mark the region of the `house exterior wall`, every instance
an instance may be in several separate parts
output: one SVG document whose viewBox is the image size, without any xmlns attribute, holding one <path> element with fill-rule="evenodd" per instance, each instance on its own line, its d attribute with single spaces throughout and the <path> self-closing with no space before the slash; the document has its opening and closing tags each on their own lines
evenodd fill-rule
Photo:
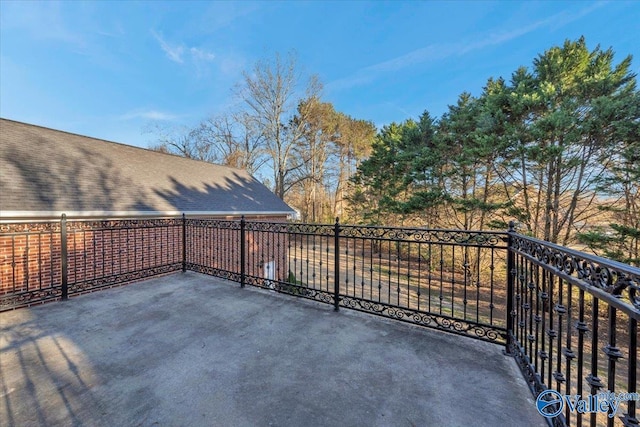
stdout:
<svg viewBox="0 0 640 427">
<path fill-rule="evenodd" d="M 61 269 L 61 245 L 60 222 L 33 223 L 0 224 L 0 310 L 3 301 L 7 295 L 22 295 L 30 292 L 33 297 L 44 298 L 55 297 L 62 282 Z"/>
<path fill-rule="evenodd" d="M 66 232 L 66 245 L 68 294 L 71 296 L 88 292 L 101 288 L 125 284 L 150 276 L 176 271 L 182 268 L 182 220 L 174 219 L 142 220 L 68 221 L 64 225 Z M 60 299 L 62 295 L 63 238 L 61 221 L 53 222 L 0 223 L 0 310 L 30 305 L 44 301 Z"/>
<path fill-rule="evenodd" d="M 69 222 L 67 226 L 68 278 L 70 295 L 81 293 L 105 286 L 128 283 L 146 277 L 179 270 L 182 264 L 182 228 L 181 221 L 177 219 L 152 219 L 146 220 L 83 221 Z"/>
<path fill-rule="evenodd" d="M 182 218 L 98 220 L 74 220 L 65 222 L 68 292 L 70 296 L 134 282 L 147 277 L 178 271 L 183 268 L 183 224 L 186 229 L 186 268 L 236 280 L 240 280 L 240 222 L 238 217 L 225 216 L 224 218 L 189 218 L 184 224 Z M 0 311 L 62 298 L 63 222 L 58 221 L 0 223 Z M 268 236 L 267 234 L 247 233 L 245 259 L 245 273 L 257 280 L 265 278 L 265 264 L 275 262 L 275 280 L 286 280 L 288 272 L 286 265 L 287 253 L 287 235 Z M 248 222 L 265 221 L 283 223 L 287 221 L 287 215 L 264 215 L 245 218 Z M 216 228 L 210 226 L 212 221 L 217 223 Z"/>
</svg>

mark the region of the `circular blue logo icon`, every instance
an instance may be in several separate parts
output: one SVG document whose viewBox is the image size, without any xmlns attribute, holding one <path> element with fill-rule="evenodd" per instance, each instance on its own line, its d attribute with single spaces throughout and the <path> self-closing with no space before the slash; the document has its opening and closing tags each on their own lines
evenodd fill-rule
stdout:
<svg viewBox="0 0 640 427">
<path fill-rule="evenodd" d="M 543 416 L 548 418 L 552 418 L 558 415 L 562 412 L 564 406 L 564 402 L 563 397 L 560 393 L 554 390 L 546 390 L 539 394 L 536 400 L 536 404 L 538 412 Z"/>
</svg>

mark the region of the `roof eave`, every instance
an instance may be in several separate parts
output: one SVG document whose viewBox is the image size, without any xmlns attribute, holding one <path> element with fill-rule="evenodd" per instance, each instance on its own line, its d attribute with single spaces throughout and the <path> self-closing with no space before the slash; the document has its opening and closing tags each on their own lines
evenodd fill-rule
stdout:
<svg viewBox="0 0 640 427">
<path fill-rule="evenodd" d="M 184 214 L 188 217 L 193 216 L 281 216 L 293 217 L 296 214 L 294 210 L 280 211 L 239 211 L 235 210 L 225 211 L 105 211 L 101 210 L 83 211 L 14 211 L 2 210 L 0 213 L 0 221 L 19 220 L 53 219 L 61 217 L 64 213 L 67 218 L 114 218 L 167 217 L 176 217 Z"/>
</svg>

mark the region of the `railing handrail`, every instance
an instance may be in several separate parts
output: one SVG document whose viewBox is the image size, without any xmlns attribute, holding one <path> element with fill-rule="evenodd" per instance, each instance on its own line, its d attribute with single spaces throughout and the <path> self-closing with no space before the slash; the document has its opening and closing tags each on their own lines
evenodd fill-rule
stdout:
<svg viewBox="0 0 640 427">
<path fill-rule="evenodd" d="M 617 261 L 584 252 L 564 246 L 556 244 L 543 240 L 539 239 L 515 232 L 505 232 L 508 233 L 512 233 L 519 238 L 526 240 L 576 256 L 579 256 L 587 260 L 606 265 L 608 267 L 616 268 L 617 270 L 621 270 L 627 273 L 640 276 L 640 267 L 636 267 Z"/>
<path fill-rule="evenodd" d="M 434 232 L 455 233 L 460 233 L 460 232 L 476 234 L 483 234 L 500 235 L 506 237 L 508 233 L 506 231 L 494 230 L 474 230 L 456 229 L 434 228 L 415 226 L 395 226 L 375 225 L 353 224 L 340 223 L 340 226 L 344 228 L 365 228 L 370 229 L 393 230 L 410 230 Z M 317 223 L 290 222 L 290 224 L 311 225 L 334 227 L 333 223 Z"/>
<path fill-rule="evenodd" d="M 514 237 L 509 250 L 522 255 L 544 268 L 550 270 L 563 279 L 575 284 L 591 294 L 623 311 L 637 320 L 640 320 L 640 268 L 566 247 L 542 240 L 513 232 L 509 232 Z M 629 303 L 619 298 L 625 290 L 628 294 Z M 521 242 L 527 246 L 523 248 Z M 543 259 L 547 257 L 547 262 Z"/>
</svg>

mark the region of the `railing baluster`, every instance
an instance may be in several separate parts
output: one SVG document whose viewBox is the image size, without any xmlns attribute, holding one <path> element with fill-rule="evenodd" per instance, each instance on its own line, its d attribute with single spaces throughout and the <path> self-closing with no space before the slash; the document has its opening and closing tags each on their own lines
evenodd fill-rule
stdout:
<svg viewBox="0 0 640 427">
<path fill-rule="evenodd" d="M 428 244 L 427 273 L 428 277 L 427 281 L 428 285 L 428 312 L 432 312 L 431 298 L 432 300 L 432 244 L 430 243 Z"/>
<path fill-rule="evenodd" d="M 617 360 L 623 357 L 622 353 L 616 344 L 616 321 L 617 311 L 615 307 L 609 305 L 608 310 L 608 344 L 603 350 L 608 358 L 607 364 L 608 368 L 607 376 L 608 382 L 607 386 L 609 392 L 615 393 L 616 389 L 615 379 L 616 371 L 616 364 Z M 614 420 L 613 416 L 608 418 L 607 423 L 608 427 L 613 427 Z M 609 413 L 611 413 L 611 409 L 609 409 Z"/>
<path fill-rule="evenodd" d="M 334 227 L 334 310 L 337 311 L 339 310 L 340 296 L 340 261 L 340 229 L 339 218 L 336 217 L 336 221 Z"/>
<path fill-rule="evenodd" d="M 584 351 L 584 337 L 588 329 L 587 323 L 585 321 L 585 293 L 584 289 L 579 289 L 578 310 L 579 310 L 578 317 L 578 321 L 576 325 L 576 329 L 578 332 L 578 345 L 577 371 L 576 375 L 577 379 L 577 394 L 583 395 Z M 583 418 L 581 413 L 577 413 L 577 426 L 581 427 Z"/>
<path fill-rule="evenodd" d="M 25 282 L 27 293 L 30 289 L 30 277 L 29 254 L 29 241 L 30 235 L 28 231 L 25 235 L 25 244 L 23 256 L 23 275 L 25 279 Z"/>
<path fill-rule="evenodd" d="M 528 268 L 528 278 L 527 282 L 528 302 L 529 309 L 528 310 L 528 332 L 525 343 L 528 347 L 528 354 L 535 354 L 533 348 L 534 348 L 534 344 L 537 340 L 537 336 L 533 334 L 534 325 L 534 321 L 537 314 L 534 316 L 534 304 L 537 313 L 539 309 L 535 296 L 536 296 L 536 284 L 534 281 L 535 269 L 531 268 Z"/>
<path fill-rule="evenodd" d="M 422 246 L 421 242 L 418 242 L 417 255 L 418 264 L 417 273 L 417 310 L 420 311 L 422 306 L 421 302 L 422 294 L 423 294 L 422 289 Z"/>
<path fill-rule="evenodd" d="M 475 265 L 476 273 L 475 283 L 476 293 L 476 299 L 475 303 L 476 307 L 475 321 L 479 323 L 481 319 L 480 316 L 480 289 L 483 282 L 481 279 L 480 271 L 481 269 L 481 252 L 479 246 L 476 251 L 476 261 Z"/>
<path fill-rule="evenodd" d="M 507 335 L 506 352 L 509 354 L 513 354 L 515 345 L 514 338 L 515 331 L 514 324 L 515 317 L 514 319 L 513 307 L 515 295 L 515 279 L 517 272 L 515 262 L 515 254 L 513 250 L 513 236 L 515 233 L 515 223 L 511 220 L 509 224 L 507 247 L 507 269 L 506 273 L 507 277 L 507 292 L 506 311 Z"/>
<path fill-rule="evenodd" d="M 38 286 L 38 290 L 42 290 L 43 287 L 42 284 L 42 232 L 38 233 Z"/>
<path fill-rule="evenodd" d="M 455 264 L 455 251 L 456 247 L 451 245 L 451 262 L 450 267 L 451 271 L 450 273 L 451 299 L 450 303 L 451 309 L 451 317 L 455 317 L 455 273 L 456 273 L 454 268 Z"/>
<path fill-rule="evenodd" d="M 598 354 L 599 350 L 598 341 L 598 322 L 599 318 L 598 314 L 599 298 L 593 298 L 592 313 L 592 322 L 591 361 L 591 372 L 587 377 L 587 381 L 590 386 L 590 391 L 591 395 L 597 394 L 603 385 L 598 375 Z M 590 414 L 590 422 L 592 427 L 596 427 L 597 417 L 596 419 L 597 414 L 594 412 Z"/>
<path fill-rule="evenodd" d="M 463 319 L 467 320 L 467 314 L 468 296 L 467 294 L 468 290 L 468 286 L 467 286 L 469 278 L 469 267 L 468 247 L 464 245 L 463 254 L 463 266 L 462 264 L 463 273 Z"/>
<path fill-rule="evenodd" d="M 16 269 L 17 265 L 16 260 L 16 236 L 11 236 L 11 274 L 12 292 L 14 293 L 18 292 Z"/>
<path fill-rule="evenodd" d="M 400 306 L 401 282 L 401 275 L 400 271 L 401 267 L 401 262 L 400 243 L 395 241 L 396 253 L 395 257 L 397 266 L 395 269 L 396 271 L 396 290 L 395 288 L 396 294 L 396 305 Z"/>
<path fill-rule="evenodd" d="M 365 279 L 366 275 L 365 270 L 365 262 L 364 262 L 366 255 L 366 240 L 363 238 L 359 240 L 361 240 L 362 247 L 362 251 L 361 258 L 362 256 L 361 267 L 360 276 L 361 280 L 360 287 L 360 298 L 365 298 Z"/>
<path fill-rule="evenodd" d="M 546 350 L 547 322 L 548 302 L 549 298 L 547 290 L 546 272 L 542 271 L 542 284 L 540 296 L 541 302 L 541 318 L 542 316 L 540 335 L 540 366 L 539 370 L 541 381 L 545 380 L 546 362 L 548 358 L 548 354 Z"/>
<path fill-rule="evenodd" d="M 67 222 L 66 215 L 62 214 L 60 226 L 61 232 L 61 281 L 61 298 L 63 301 L 68 299 L 68 263 L 67 232 Z"/>
<path fill-rule="evenodd" d="M 182 271 L 186 273 L 187 265 L 186 267 L 187 261 L 187 231 L 186 216 L 184 212 L 182 215 Z"/>
<path fill-rule="evenodd" d="M 638 380 L 637 376 L 638 368 L 638 322 L 630 316 L 629 321 L 629 346 L 627 390 L 630 394 L 638 392 Z M 637 401 L 633 399 L 627 401 L 627 411 L 623 418 L 624 425 L 627 427 L 638 426 L 640 423 L 636 415 L 637 405 Z"/>
<path fill-rule="evenodd" d="M 246 277 L 246 220 L 243 214 L 240 221 L 240 284 L 243 289 L 245 287 Z"/>
<path fill-rule="evenodd" d="M 439 276 L 440 280 L 439 281 L 440 285 L 439 302 L 439 314 L 442 315 L 442 312 L 444 300 L 444 290 L 443 286 L 444 282 L 444 255 L 443 246 L 441 243 L 439 246 Z"/>
<path fill-rule="evenodd" d="M 565 389 L 565 394 L 572 394 L 572 362 L 575 357 L 575 354 L 572 349 L 572 344 L 573 302 L 574 296 L 573 287 L 569 282 L 568 287 L 567 305 L 566 309 L 567 311 L 566 322 L 566 345 L 563 350 L 563 354 L 565 357 L 566 374 Z M 571 418 L 571 414 L 569 410 L 565 410 L 565 417 L 570 425 Z"/>
<path fill-rule="evenodd" d="M 381 302 L 382 286 L 382 269 L 381 271 L 382 263 L 382 241 L 381 239 L 377 239 L 376 241 L 379 245 L 378 250 L 378 260 L 377 264 L 378 272 L 377 270 L 378 286 L 378 291 L 377 296 L 378 294 L 377 302 Z"/>
</svg>

